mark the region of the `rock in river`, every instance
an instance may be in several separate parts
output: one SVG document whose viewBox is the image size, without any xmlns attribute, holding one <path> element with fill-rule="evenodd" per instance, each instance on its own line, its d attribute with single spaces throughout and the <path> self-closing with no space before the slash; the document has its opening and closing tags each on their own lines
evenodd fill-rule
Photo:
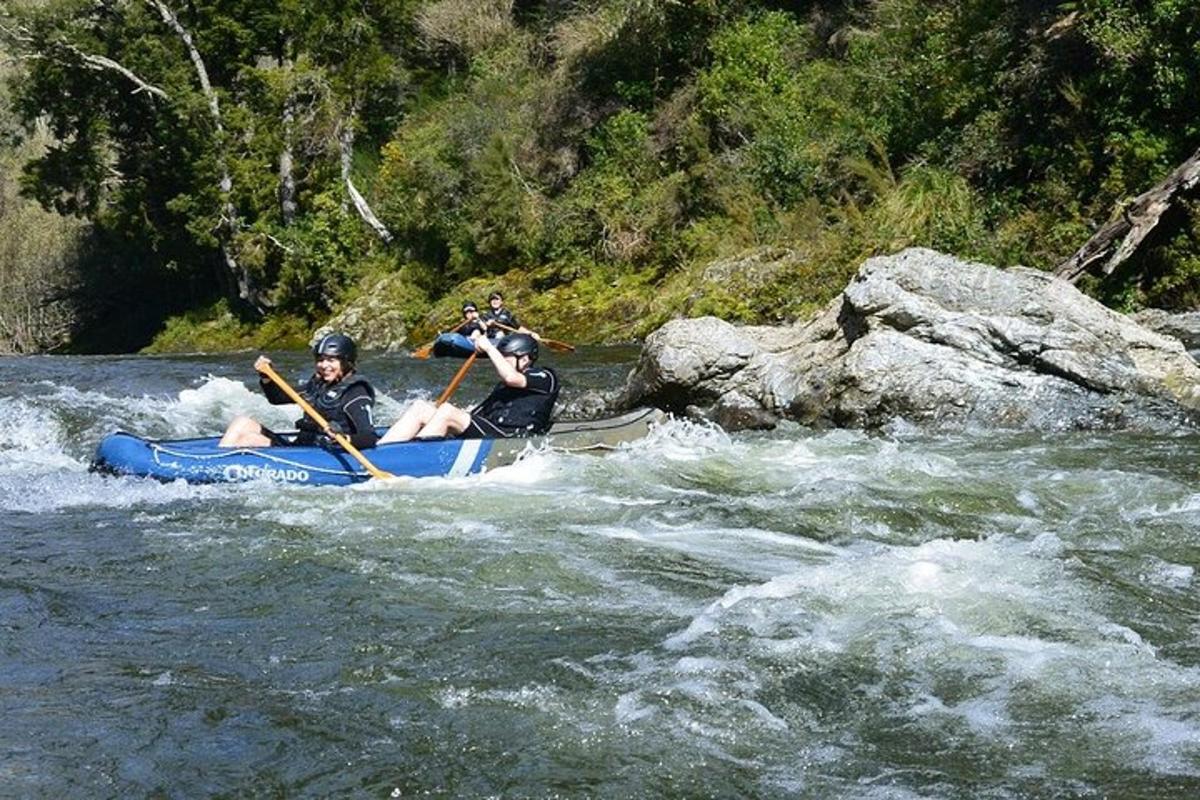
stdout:
<svg viewBox="0 0 1200 800">
<path fill-rule="evenodd" d="M 709 418 L 731 429 L 771 427 L 780 417 L 815 425 L 874 428 L 898 419 L 934 428 L 995 427 L 1046 430 L 1129 428 L 1159 430 L 1200 424 L 1200 369 L 1177 339 L 1159 334 L 1087 297 L 1067 282 L 1040 271 L 1018 267 L 1003 270 L 916 248 L 866 261 L 842 293 L 812 320 L 788 328 L 738 327 L 711 317 L 670 322 L 650 336 L 623 390 L 622 404 L 650 403 L 680 413 Z"/>
</svg>

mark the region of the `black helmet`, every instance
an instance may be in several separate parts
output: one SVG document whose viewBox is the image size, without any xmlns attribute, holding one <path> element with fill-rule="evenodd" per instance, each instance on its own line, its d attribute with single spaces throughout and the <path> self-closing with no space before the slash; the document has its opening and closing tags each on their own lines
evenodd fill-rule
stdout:
<svg viewBox="0 0 1200 800">
<path fill-rule="evenodd" d="M 473 302 L 468 300 L 463 303 L 461 309 L 464 315 L 469 311 L 478 311 L 476 304 Z"/>
<path fill-rule="evenodd" d="M 334 356 L 339 358 L 346 364 L 353 365 L 357 359 L 357 348 L 355 342 L 349 336 L 339 333 L 330 333 L 322 337 L 313 347 L 313 357 Z"/>
<path fill-rule="evenodd" d="M 500 291 L 493 291 L 488 298 L 489 302 L 496 299 L 503 300 L 503 297 Z"/>
<path fill-rule="evenodd" d="M 510 355 L 514 356 L 529 355 L 531 363 L 536 361 L 538 356 L 538 341 L 532 336 L 525 333 L 512 333 L 501 339 L 496 346 L 501 355 Z"/>
</svg>

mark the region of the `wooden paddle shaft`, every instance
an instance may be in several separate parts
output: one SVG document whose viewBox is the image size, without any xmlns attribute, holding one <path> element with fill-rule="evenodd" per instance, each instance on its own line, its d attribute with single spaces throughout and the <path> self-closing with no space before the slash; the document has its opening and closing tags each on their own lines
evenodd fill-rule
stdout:
<svg viewBox="0 0 1200 800">
<path fill-rule="evenodd" d="M 263 364 L 258 370 L 264 375 L 274 382 L 295 403 L 311 418 L 316 422 L 323 432 L 330 436 L 363 466 L 373 478 L 384 479 L 395 477 L 377 468 L 355 447 L 345 435 L 332 429 L 330 423 L 314 409 L 311 405 L 268 365 Z"/>
<path fill-rule="evenodd" d="M 451 382 L 438 398 L 435 404 L 439 406 L 448 401 L 450 397 L 455 391 L 476 359 L 478 351 L 471 353 L 471 354 L 455 375 Z"/>
<path fill-rule="evenodd" d="M 433 348 L 437 340 L 437 336 L 435 339 L 427 344 L 417 348 L 410 353 L 411 356 L 420 359 L 426 359 L 430 357 Z M 456 324 L 461 325 L 463 321 L 459 320 Z"/>
<path fill-rule="evenodd" d="M 574 351 L 575 347 L 568 343 L 551 339 L 541 338 L 539 341 L 552 349 L 563 351 Z M 493 320 L 487 323 L 507 332 L 512 333 L 520 332 L 518 330 Z"/>
</svg>

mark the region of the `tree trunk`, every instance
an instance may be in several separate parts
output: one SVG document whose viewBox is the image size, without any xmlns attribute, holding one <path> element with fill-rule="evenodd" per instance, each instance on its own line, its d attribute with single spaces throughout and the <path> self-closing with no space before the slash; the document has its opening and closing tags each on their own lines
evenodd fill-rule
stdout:
<svg viewBox="0 0 1200 800">
<path fill-rule="evenodd" d="M 290 141 L 291 124 L 293 120 L 290 108 L 285 110 L 283 122 L 286 140 L 280 153 L 279 160 L 279 197 L 281 218 L 284 226 L 289 226 L 294 222 L 298 209 L 296 198 L 296 190 L 293 172 L 293 153 Z"/>
<path fill-rule="evenodd" d="M 228 167 L 225 149 L 226 143 L 217 93 L 212 88 L 204 62 L 190 34 L 167 5 L 161 0 L 145 0 L 158 12 L 164 23 L 174 31 L 185 46 L 209 108 L 216 136 L 216 150 L 219 175 L 219 189 L 222 200 L 220 220 L 214 231 L 217 235 L 225 265 L 237 288 L 238 297 L 260 313 L 265 312 L 270 305 L 246 268 L 237 262 L 234 247 L 234 240 L 240 229 L 240 218 L 231 198 L 232 180 Z"/>
<path fill-rule="evenodd" d="M 278 173 L 279 183 L 278 190 L 281 219 L 284 226 L 290 226 L 294 221 L 298 211 L 294 173 L 293 135 L 295 112 L 295 96 L 290 85 L 292 62 L 281 54 L 278 60 L 280 70 L 289 78 L 289 86 L 284 102 L 282 113 L 282 146 L 278 162 Z"/>
<path fill-rule="evenodd" d="M 351 184 L 352 156 L 355 136 L 353 130 L 353 111 L 349 120 L 341 121 L 337 127 L 337 134 L 340 157 L 340 174 L 342 182 L 347 185 Z M 349 211 L 349 205 L 350 197 L 348 193 L 342 205 L 344 211 Z"/>
<path fill-rule="evenodd" d="M 1172 208 L 1179 196 L 1188 194 L 1200 184 L 1200 149 L 1159 184 L 1136 198 L 1114 219 L 1100 229 L 1073 255 L 1055 269 L 1055 274 L 1073 283 L 1089 272 L 1110 275 L 1131 256 L 1156 226 L 1164 214 Z"/>
<path fill-rule="evenodd" d="M 354 140 L 353 125 L 354 114 L 351 114 L 349 120 L 340 127 L 338 136 L 341 155 L 341 172 L 348 196 L 360 217 L 376 234 L 384 243 L 389 243 L 393 240 L 393 236 L 384 224 L 374 213 L 365 199 L 353 184 L 351 176 L 352 158 Z"/>
</svg>

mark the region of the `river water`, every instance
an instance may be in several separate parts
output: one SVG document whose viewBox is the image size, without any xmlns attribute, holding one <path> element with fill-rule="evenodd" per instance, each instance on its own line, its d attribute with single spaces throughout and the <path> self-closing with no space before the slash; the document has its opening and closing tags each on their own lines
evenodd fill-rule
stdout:
<svg viewBox="0 0 1200 800">
<path fill-rule="evenodd" d="M 735 435 L 679 420 L 606 457 L 541 451 L 514 466 L 466 479 L 425 479 L 352 489 L 164 484 L 88 473 L 97 440 L 117 428 L 160 438 L 214 433 L 240 411 L 284 427 L 295 409 L 269 407 L 253 387 L 250 353 L 224 357 L 0 358 L 0 797 L 640 797 L 855 798 L 1196 797 L 1200 792 L 1200 496 L 1197 435 L 921 433 L 899 421 L 880 434 L 799 428 Z M 385 397 L 377 417 L 390 422 L 412 397 L 436 395 L 458 364 L 378 356 L 366 362 Z M 637 351 L 613 347 L 551 358 L 571 395 L 619 384 Z M 479 365 L 457 396 L 470 401 L 488 388 L 487 366 Z M 280 355 L 281 374 L 300 376 L 307 359 Z"/>
</svg>

